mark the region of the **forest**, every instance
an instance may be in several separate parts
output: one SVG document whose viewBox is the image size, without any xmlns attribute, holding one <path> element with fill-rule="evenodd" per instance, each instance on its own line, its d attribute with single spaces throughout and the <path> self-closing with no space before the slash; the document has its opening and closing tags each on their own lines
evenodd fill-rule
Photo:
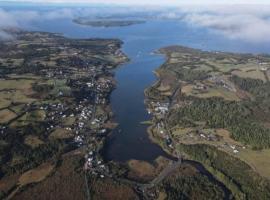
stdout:
<svg viewBox="0 0 270 200">
<path fill-rule="evenodd" d="M 231 191 L 236 199 L 270 199 L 270 182 L 267 180 L 262 178 L 255 172 L 244 162 L 226 153 L 219 150 L 212 146 L 202 144 L 192 145 L 185 145 L 181 144 L 179 147 L 180 150 L 185 153 L 191 158 L 199 162 L 203 163 L 206 168 L 223 182 Z"/>
<path fill-rule="evenodd" d="M 205 99 L 193 97 L 182 97 L 185 101 L 192 102 L 187 105 L 176 110 L 172 110 L 169 116 L 169 120 L 170 126 L 174 126 L 179 125 L 185 127 L 195 126 L 194 122 L 205 122 L 206 127 L 211 128 L 223 128 L 229 130 L 231 133 L 232 138 L 245 144 L 251 146 L 255 149 L 270 148 L 270 129 L 263 125 L 267 117 L 263 120 L 261 120 L 262 116 L 257 115 L 264 115 L 269 116 L 270 111 L 269 107 L 270 85 L 267 81 L 266 83 L 260 80 L 247 78 L 241 78 L 234 75 L 231 79 L 238 87 L 251 93 L 253 97 L 249 99 L 238 102 L 234 101 L 227 101 L 221 98 L 214 97 Z"/>
</svg>

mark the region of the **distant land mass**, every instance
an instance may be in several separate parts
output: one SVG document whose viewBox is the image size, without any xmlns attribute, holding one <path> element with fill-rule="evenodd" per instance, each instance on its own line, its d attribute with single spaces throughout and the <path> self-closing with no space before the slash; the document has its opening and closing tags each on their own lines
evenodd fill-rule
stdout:
<svg viewBox="0 0 270 200">
<path fill-rule="evenodd" d="M 115 27 L 130 26 L 132 25 L 145 23 L 145 21 L 141 20 L 130 20 L 112 19 L 98 19 L 96 20 L 84 18 L 78 18 L 73 20 L 73 22 L 77 24 L 89 26 L 96 27 Z"/>
</svg>

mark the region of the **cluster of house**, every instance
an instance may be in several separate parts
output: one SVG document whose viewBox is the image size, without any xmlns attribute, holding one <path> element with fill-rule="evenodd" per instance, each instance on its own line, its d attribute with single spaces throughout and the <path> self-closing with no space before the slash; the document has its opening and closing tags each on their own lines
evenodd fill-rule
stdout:
<svg viewBox="0 0 270 200">
<path fill-rule="evenodd" d="M 166 102 L 157 102 L 151 101 L 149 105 L 148 112 L 148 113 L 153 115 L 156 119 L 157 120 L 156 127 L 155 127 L 159 135 L 163 138 L 164 138 L 165 142 L 168 147 L 173 148 L 173 143 L 171 137 L 169 133 L 166 129 L 166 126 L 164 120 L 166 118 L 166 114 L 168 113 L 170 104 Z"/>
<path fill-rule="evenodd" d="M 261 69 L 260 70 L 264 72 L 268 71 L 268 67 L 261 67 Z"/>
<path fill-rule="evenodd" d="M 89 106 L 88 107 L 84 107 L 81 105 L 80 105 L 75 109 L 77 110 L 82 109 L 80 114 L 79 117 L 79 121 L 83 120 L 87 120 L 92 116 L 93 108 Z M 80 125 L 78 126 L 82 128 L 83 127 L 83 123 L 79 123 Z"/>
<path fill-rule="evenodd" d="M 95 103 L 98 104 L 106 104 L 108 101 L 108 95 L 113 88 L 113 84 L 111 80 L 109 79 L 103 78 L 99 78 L 99 79 L 96 84 L 96 91 L 97 93 Z"/>
<path fill-rule="evenodd" d="M 111 90 L 110 87 L 111 81 L 104 78 L 98 81 L 89 81 L 85 83 L 87 88 L 94 92 L 94 100 L 93 102 L 86 99 L 80 101 L 79 105 L 75 108 L 77 113 L 76 123 L 74 129 L 75 133 L 74 142 L 79 146 L 86 146 L 88 152 L 85 156 L 85 160 L 84 169 L 103 178 L 109 171 L 106 165 L 104 165 L 101 159 L 96 152 L 98 147 L 98 137 L 107 132 L 107 128 L 103 128 L 103 124 L 104 124 L 106 120 L 106 116 L 96 114 L 97 105 L 102 105 L 106 103 L 104 99 L 108 98 L 104 96 Z"/>
<path fill-rule="evenodd" d="M 214 134 L 207 134 L 201 131 L 195 131 L 197 132 L 191 131 L 186 135 L 194 139 L 196 138 L 199 139 L 199 138 L 203 140 L 212 141 L 219 141 L 219 136 L 218 136 Z M 230 151 L 231 151 L 235 154 L 239 153 L 241 148 L 243 149 L 247 148 L 245 146 L 241 146 L 230 144 L 227 143 L 227 142 L 223 144 L 220 147 L 227 149 Z"/>
<path fill-rule="evenodd" d="M 266 62 L 259 62 L 257 63 L 261 66 L 260 70 L 263 71 L 268 71 L 269 68 L 270 70 L 269 66 L 270 64 Z"/>
<path fill-rule="evenodd" d="M 235 145 L 230 145 L 230 147 L 233 151 L 233 153 L 239 153 L 239 150 L 237 150 Z"/>
<path fill-rule="evenodd" d="M 166 103 L 164 103 L 151 101 L 149 106 L 150 108 L 148 109 L 148 113 L 151 114 L 156 115 L 154 116 L 160 115 L 164 116 L 169 110 L 169 103 L 164 102 Z"/>
<path fill-rule="evenodd" d="M 119 49 L 115 51 L 114 55 L 118 57 L 125 57 L 124 53 Z"/>
<path fill-rule="evenodd" d="M 102 116 L 95 116 L 96 104 L 100 104 L 103 102 L 92 102 L 85 98 L 80 100 L 74 105 L 69 105 L 66 103 L 61 103 L 47 104 L 39 107 L 39 109 L 46 111 L 46 120 L 48 121 L 47 128 L 47 132 L 50 133 L 57 128 L 64 128 L 74 134 L 74 142 L 78 147 L 85 146 L 89 149 L 89 153 L 86 156 L 85 169 L 89 169 L 102 172 L 106 167 L 102 165 L 102 161 L 98 159 L 95 153 L 95 148 L 92 147 L 96 146 L 96 139 L 95 139 L 98 135 L 98 133 L 106 133 L 107 130 L 102 128 L 102 124 L 104 123 L 105 119 L 102 118 Z M 109 87 L 105 85 L 110 83 L 108 81 L 104 81 L 101 85 L 95 82 L 88 82 L 84 84 L 96 93 L 102 93 L 104 92 L 103 88 Z M 75 118 L 75 121 L 70 127 L 58 122 L 65 121 L 65 118 L 71 118 Z M 93 138 L 90 142 L 89 138 Z M 89 144 L 93 142 L 93 145 Z"/>
<path fill-rule="evenodd" d="M 196 83 L 194 87 L 193 88 L 197 90 L 207 90 L 207 86 L 201 83 Z"/>
<path fill-rule="evenodd" d="M 163 139 L 164 137 L 165 142 L 168 147 L 173 148 L 172 139 L 171 139 L 169 134 L 168 131 L 166 131 L 165 125 L 163 121 L 164 120 L 160 120 L 156 125 L 156 129 L 159 134 L 159 136 L 160 134 Z"/>
<path fill-rule="evenodd" d="M 102 78 L 104 77 L 100 78 L 96 81 L 93 79 L 90 81 L 86 82 L 86 84 L 87 88 L 93 92 L 94 92 L 94 103 L 97 104 L 107 104 L 108 100 L 108 95 L 112 89 L 113 88 L 113 84 L 111 80 L 106 78 Z"/>
<path fill-rule="evenodd" d="M 75 135 L 74 139 L 75 143 L 79 146 L 82 146 L 85 142 L 86 137 L 85 134 L 85 126 L 88 120 L 89 120 L 93 117 L 92 116 L 94 110 L 94 106 L 89 105 L 87 106 L 83 105 L 83 104 L 82 100 L 79 105 L 75 108 L 78 114 L 76 120 L 74 131 L 75 131 Z"/>
<path fill-rule="evenodd" d="M 197 133 L 200 137 L 201 138 L 208 141 L 218 141 L 219 140 L 217 136 L 213 134 L 205 134 L 205 133 L 201 131 L 197 131 Z"/>
<path fill-rule="evenodd" d="M 61 103 L 56 103 L 58 104 L 47 104 L 39 107 L 40 110 L 42 110 L 46 111 L 46 117 L 47 121 L 51 121 L 47 124 L 47 129 L 46 127 L 47 132 L 49 132 L 53 129 L 56 128 L 56 122 L 58 121 L 62 118 L 66 118 L 67 117 L 67 113 L 66 112 L 68 108 L 68 107 Z"/>
<path fill-rule="evenodd" d="M 239 153 L 241 148 L 243 149 L 247 149 L 245 148 L 247 147 L 243 146 L 234 145 L 226 143 L 222 146 L 225 148 L 228 148 L 230 150 L 235 154 Z"/>
<path fill-rule="evenodd" d="M 103 162 L 99 157 L 95 151 L 90 149 L 86 155 L 85 156 L 84 170 L 87 171 L 91 172 L 92 174 L 101 177 L 99 178 L 104 178 L 106 176 L 111 176 L 109 172 L 109 170 L 108 166 L 103 163 Z"/>
<path fill-rule="evenodd" d="M 6 132 L 4 131 L 8 128 L 5 126 L 0 126 L 0 133 L 3 134 Z"/>
<path fill-rule="evenodd" d="M 223 77 L 217 76 L 210 76 L 208 80 L 214 83 L 218 86 L 220 86 L 232 92 L 236 92 L 237 91 L 235 87 L 232 83 L 230 83 L 222 78 Z"/>
</svg>

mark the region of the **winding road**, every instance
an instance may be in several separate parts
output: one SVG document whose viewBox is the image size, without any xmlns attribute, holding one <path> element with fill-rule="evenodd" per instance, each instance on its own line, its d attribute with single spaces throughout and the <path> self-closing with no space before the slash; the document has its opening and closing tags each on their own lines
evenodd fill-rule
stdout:
<svg viewBox="0 0 270 200">
<path fill-rule="evenodd" d="M 137 184 L 142 191 L 149 189 L 157 185 L 161 182 L 171 173 L 181 166 L 182 162 L 182 159 L 177 160 L 179 161 L 171 161 L 169 165 L 154 179 L 149 183 L 145 184 Z"/>
</svg>

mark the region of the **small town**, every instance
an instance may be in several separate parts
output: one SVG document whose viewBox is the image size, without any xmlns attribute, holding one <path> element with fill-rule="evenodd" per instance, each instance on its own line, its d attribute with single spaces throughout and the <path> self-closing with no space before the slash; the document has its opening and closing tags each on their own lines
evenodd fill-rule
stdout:
<svg viewBox="0 0 270 200">
<path fill-rule="evenodd" d="M 5 153 L 9 151 L 9 155 L 5 155 L 5 168 L 1 168 L 0 172 L 10 178 L 14 172 L 24 174 L 35 170 L 44 164 L 57 161 L 59 156 L 63 156 L 70 152 L 78 150 L 83 159 L 82 168 L 85 174 L 99 178 L 103 178 L 110 173 L 100 154 L 106 137 L 116 125 L 112 121 L 112 114 L 109 103 L 110 95 L 115 86 L 112 70 L 120 64 L 127 61 L 127 57 L 119 49 L 121 42 L 117 40 L 82 40 L 78 41 L 67 39 L 55 34 L 35 32 L 26 32 L 12 29 L 11 33 L 20 39 L 15 43 L 5 44 L 12 47 L 12 51 L 1 50 L 0 54 L 1 86 L 0 94 L 2 98 L 0 102 L 0 115 L 5 117 L 0 117 L 0 140 L 7 144 Z M 14 139 L 23 144 L 15 147 Z M 14 165 L 13 161 L 17 155 L 18 160 Z M 29 50 L 23 53 L 22 46 Z M 13 58 L 13 52 L 16 52 L 16 58 Z M 31 57 L 31 53 L 35 53 L 35 57 Z M 38 49 L 29 48 L 33 45 Z M 27 159 L 35 156 L 35 159 Z M 23 137 L 17 136 L 21 133 Z M 13 64 L 13 68 L 8 67 Z M 99 58 L 95 57 L 98 53 Z"/>
</svg>

